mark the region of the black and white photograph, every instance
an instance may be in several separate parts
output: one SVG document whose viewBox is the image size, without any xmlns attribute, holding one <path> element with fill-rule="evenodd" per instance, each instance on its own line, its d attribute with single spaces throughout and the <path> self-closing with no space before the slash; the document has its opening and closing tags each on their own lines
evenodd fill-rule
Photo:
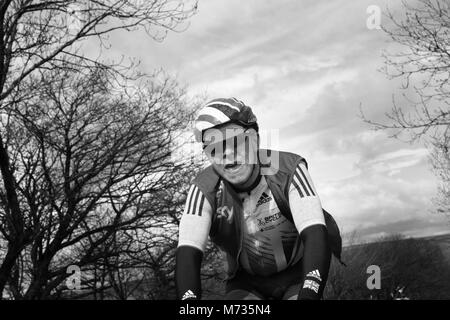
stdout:
<svg viewBox="0 0 450 320">
<path fill-rule="evenodd" d="M 450 0 L 331 0 L 225 0 L 0 0 L 0 300 L 115 300 L 174 301 L 165 305 L 177 319 L 236 315 L 269 318 L 278 312 L 271 304 L 281 300 L 368 300 L 450 300 Z M 293 311 L 302 302 L 286 302 Z"/>
</svg>

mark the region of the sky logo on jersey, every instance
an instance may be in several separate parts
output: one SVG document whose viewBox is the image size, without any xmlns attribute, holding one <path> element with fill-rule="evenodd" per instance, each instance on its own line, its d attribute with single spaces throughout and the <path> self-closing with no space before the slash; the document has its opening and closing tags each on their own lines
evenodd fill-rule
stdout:
<svg viewBox="0 0 450 320">
<path fill-rule="evenodd" d="M 256 206 L 257 207 L 272 200 L 272 197 L 271 197 L 264 192 L 263 193 L 257 203 Z"/>
<path fill-rule="evenodd" d="M 230 223 L 233 216 L 233 209 L 235 208 L 231 207 L 231 209 L 226 206 L 221 207 L 217 208 L 217 211 L 218 217 L 224 217 Z"/>
</svg>

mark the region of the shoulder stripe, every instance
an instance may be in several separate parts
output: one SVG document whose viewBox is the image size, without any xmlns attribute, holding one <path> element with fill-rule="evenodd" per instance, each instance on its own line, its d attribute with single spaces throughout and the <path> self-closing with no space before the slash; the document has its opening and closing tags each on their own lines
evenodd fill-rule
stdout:
<svg viewBox="0 0 450 320">
<path fill-rule="evenodd" d="M 308 190 L 305 186 L 305 185 L 302 180 L 298 172 L 298 170 L 296 170 L 295 173 L 295 177 L 296 177 L 298 181 L 301 185 L 307 196 L 310 196 L 310 194 Z"/>
<path fill-rule="evenodd" d="M 197 193 L 198 189 L 195 185 L 192 191 L 191 197 L 187 208 L 187 214 L 191 214 L 193 211 L 193 209 L 191 208 L 195 207 L 195 197 Z"/>
<path fill-rule="evenodd" d="M 294 179 L 293 178 L 292 183 L 299 193 L 300 197 L 304 197 L 302 192 L 299 186 L 295 180 L 295 176 Z"/>
<path fill-rule="evenodd" d="M 192 201 L 193 193 L 195 192 L 196 186 L 194 185 L 192 185 L 189 191 L 186 204 L 186 214 L 189 214 Z"/>
<path fill-rule="evenodd" d="M 193 202 L 192 207 L 190 207 L 189 212 L 189 214 L 195 215 L 195 210 L 197 206 L 198 202 L 198 199 L 200 191 L 196 186 L 195 196 L 193 196 L 194 201 Z"/>
<path fill-rule="evenodd" d="M 308 180 L 305 175 L 301 167 L 299 166 L 298 165 L 298 170 L 299 170 L 304 179 L 304 180 L 308 186 L 310 191 L 311 191 L 312 195 L 316 196 L 315 195 L 314 191 L 313 189 L 309 183 Z"/>
<path fill-rule="evenodd" d="M 202 216 L 203 207 L 205 198 L 205 197 L 202 193 L 201 198 L 201 200 L 199 205 L 198 216 Z"/>
<path fill-rule="evenodd" d="M 187 198 L 184 214 L 189 215 L 195 215 L 202 216 L 202 214 L 204 207 L 205 203 L 205 199 L 206 197 L 196 185 L 192 185 Z"/>
</svg>

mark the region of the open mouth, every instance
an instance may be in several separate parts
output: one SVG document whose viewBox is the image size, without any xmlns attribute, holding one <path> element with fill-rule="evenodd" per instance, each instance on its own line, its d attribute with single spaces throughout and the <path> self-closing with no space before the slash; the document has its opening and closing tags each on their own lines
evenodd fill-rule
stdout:
<svg viewBox="0 0 450 320">
<path fill-rule="evenodd" d="M 225 170 L 232 171 L 236 170 L 240 168 L 242 164 L 240 163 L 233 163 L 231 164 L 226 164 L 225 166 Z"/>
</svg>

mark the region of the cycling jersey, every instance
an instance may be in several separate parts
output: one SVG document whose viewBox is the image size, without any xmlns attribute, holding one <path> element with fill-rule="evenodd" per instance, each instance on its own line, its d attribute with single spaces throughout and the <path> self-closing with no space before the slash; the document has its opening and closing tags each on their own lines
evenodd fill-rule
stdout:
<svg viewBox="0 0 450 320">
<path fill-rule="evenodd" d="M 326 225 L 319 197 L 304 162 L 300 162 L 297 166 L 289 190 L 289 204 L 292 214 L 292 222 L 282 215 L 264 176 L 256 187 L 249 192 L 238 193 L 243 209 L 243 229 L 242 250 L 239 256 L 239 265 L 250 274 L 266 276 L 285 270 L 289 266 L 295 264 L 302 256 L 302 247 L 299 235 L 304 229 L 312 225 Z M 197 185 L 193 184 L 189 191 L 184 211 L 180 222 L 178 246 L 188 245 L 204 251 L 208 240 L 213 214 L 211 205 Z M 222 207 L 217 210 L 222 210 L 225 215 L 232 216 L 234 212 L 233 208 Z"/>
<path fill-rule="evenodd" d="M 219 98 L 208 102 L 200 112 L 195 122 L 194 133 L 197 141 L 202 143 L 211 165 L 198 173 L 189 191 L 179 228 L 179 242 L 176 252 L 175 283 L 178 297 L 182 299 L 201 299 L 201 285 L 200 268 L 208 238 L 226 254 L 227 270 L 226 299 L 247 298 L 241 292 L 254 293 L 253 298 L 320 299 L 327 279 L 332 253 L 340 260 L 342 245 L 339 229 L 333 217 L 321 207 L 321 203 L 308 172 L 306 160 L 300 156 L 292 153 L 273 150 L 258 149 L 258 122 L 250 107 L 235 98 L 227 99 Z M 255 163 L 257 167 L 252 169 L 251 163 Z"/>
</svg>

